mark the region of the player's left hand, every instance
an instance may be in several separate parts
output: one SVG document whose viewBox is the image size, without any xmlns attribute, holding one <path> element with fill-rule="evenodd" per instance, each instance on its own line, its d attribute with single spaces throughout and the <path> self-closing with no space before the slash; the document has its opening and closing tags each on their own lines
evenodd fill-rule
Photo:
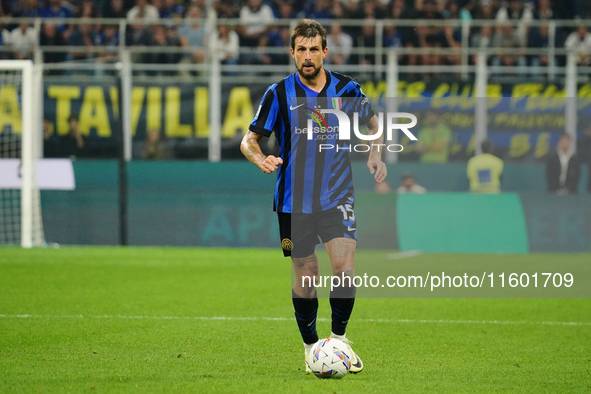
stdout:
<svg viewBox="0 0 591 394">
<path fill-rule="evenodd" d="M 380 184 L 384 181 L 387 175 L 387 169 L 385 163 L 381 161 L 378 157 L 370 157 L 368 160 L 367 165 L 370 171 L 370 174 L 374 175 L 374 177 L 377 183 Z"/>
</svg>

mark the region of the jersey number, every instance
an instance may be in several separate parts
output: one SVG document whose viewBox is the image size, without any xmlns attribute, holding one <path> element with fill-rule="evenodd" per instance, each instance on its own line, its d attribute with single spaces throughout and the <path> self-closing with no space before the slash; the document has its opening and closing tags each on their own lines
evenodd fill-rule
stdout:
<svg viewBox="0 0 591 394">
<path fill-rule="evenodd" d="M 350 221 L 354 221 L 355 219 L 354 210 L 351 204 L 345 204 L 343 205 L 338 205 L 336 208 L 340 210 L 343 214 L 343 217 L 345 221 L 350 220 Z"/>
</svg>

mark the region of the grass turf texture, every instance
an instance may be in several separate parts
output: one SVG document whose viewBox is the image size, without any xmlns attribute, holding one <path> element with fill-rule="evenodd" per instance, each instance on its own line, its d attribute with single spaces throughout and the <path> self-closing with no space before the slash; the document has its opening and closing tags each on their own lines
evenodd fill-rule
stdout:
<svg viewBox="0 0 591 394">
<path fill-rule="evenodd" d="M 291 307 L 289 260 L 281 258 L 278 250 L 138 248 L 65 248 L 54 250 L 0 248 L 0 392 L 81 392 L 94 389 L 101 392 L 169 392 L 173 391 L 266 392 L 293 392 L 444 391 L 448 392 L 517 391 L 588 392 L 591 388 L 591 299 L 358 299 L 348 332 L 367 368 L 360 374 L 348 376 L 341 380 L 321 380 L 303 373 L 303 350 Z M 318 326 L 320 335 L 327 336 L 330 329 L 328 300 L 321 299 Z M 490 259 L 556 259 L 558 255 L 527 255 L 523 256 L 479 256 Z M 474 259 L 469 255 L 419 255 L 414 259 Z M 590 255 L 559 255 L 563 258 L 589 259 Z M 584 322 L 578 325 L 542 324 L 549 322 Z M 459 322 L 464 321 L 500 321 L 496 323 Z M 217 320 L 210 317 L 229 317 Z"/>
</svg>

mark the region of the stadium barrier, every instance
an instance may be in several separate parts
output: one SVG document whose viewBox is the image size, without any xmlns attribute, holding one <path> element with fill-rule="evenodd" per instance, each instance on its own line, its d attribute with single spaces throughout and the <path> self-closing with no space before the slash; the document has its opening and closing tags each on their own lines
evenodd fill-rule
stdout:
<svg viewBox="0 0 591 394">
<path fill-rule="evenodd" d="M 412 170 L 423 185 L 430 189 L 427 196 L 399 196 L 395 194 L 375 195 L 364 163 L 353 163 L 357 195 L 356 208 L 361 248 L 472 252 L 480 251 L 509 252 L 576 252 L 589 251 L 591 244 L 591 195 L 553 196 L 545 193 L 544 171 L 541 165 L 507 165 L 506 171 L 513 180 L 511 189 L 503 183 L 506 194 L 486 196 L 457 193 L 468 189 L 464 164 L 435 165 L 402 163 L 389 167 L 389 180 L 394 183 L 404 171 Z M 231 247 L 278 247 L 277 219 L 271 208 L 274 178 L 253 170 L 250 164 L 239 162 L 212 163 L 202 162 L 132 162 L 128 164 L 129 182 L 129 244 L 135 245 L 208 246 Z M 43 217 L 47 241 L 61 244 L 118 245 L 118 169 L 115 161 L 74 161 L 77 187 L 76 191 L 42 191 Z M 431 234 L 459 234 L 463 230 L 462 237 L 454 238 L 461 242 L 444 246 L 430 241 Z M 506 220 L 496 227 L 482 221 L 502 214 Z M 488 232 L 469 231 L 475 223 L 481 223 Z M 497 233 L 503 242 L 490 242 Z M 449 231 L 450 219 L 457 231 Z M 506 237 L 516 237 L 515 241 L 505 242 Z M 429 204 L 420 204 L 424 198 L 429 198 Z M 405 230 L 405 239 L 399 236 L 401 229 Z M 526 178 L 530 182 L 517 182 Z"/>
</svg>

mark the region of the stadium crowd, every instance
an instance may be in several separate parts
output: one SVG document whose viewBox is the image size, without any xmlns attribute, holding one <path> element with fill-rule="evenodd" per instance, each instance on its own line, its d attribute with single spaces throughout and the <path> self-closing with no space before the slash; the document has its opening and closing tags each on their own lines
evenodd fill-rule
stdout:
<svg viewBox="0 0 591 394">
<path fill-rule="evenodd" d="M 376 64 L 375 47 L 434 48 L 458 48 L 465 38 L 471 47 L 496 48 L 515 48 L 515 53 L 491 56 L 490 65 L 528 66 L 541 67 L 552 61 L 545 55 L 526 55 L 519 52 L 521 48 L 545 48 L 551 45 L 548 25 L 528 26 L 531 21 L 583 19 L 591 15 L 591 2 L 580 0 L 320 0 L 313 1 L 273 0 L 214 1 L 149 0 L 1 0 L 1 16 L 23 17 L 60 18 L 60 23 L 44 23 L 38 38 L 29 23 L 1 25 L 0 45 L 4 47 L 1 57 L 22 59 L 29 58 L 38 39 L 41 46 L 105 47 L 104 51 L 78 51 L 45 53 L 45 62 L 80 61 L 113 61 L 120 39 L 117 24 L 103 24 L 92 22 L 96 17 L 126 19 L 130 25 L 125 34 L 125 44 L 129 46 L 186 47 L 186 51 L 177 53 L 152 51 L 136 54 L 133 60 L 140 63 L 171 64 L 182 62 L 203 63 L 207 47 L 218 55 L 224 64 L 289 64 L 289 54 L 265 49 L 289 47 L 289 28 L 287 24 L 273 23 L 278 20 L 306 17 L 316 19 L 358 19 L 359 26 L 342 26 L 337 23 L 326 23 L 329 30 L 328 45 L 330 49 L 327 64 Z M 554 46 L 580 50 L 580 63 L 588 65 L 591 60 L 584 52 L 591 51 L 591 35 L 581 23 L 577 28 L 560 27 L 556 33 Z M 460 54 L 424 54 L 403 56 L 400 60 L 401 64 L 416 65 L 461 64 Z M 386 23 L 382 35 L 376 35 L 376 21 L 381 19 L 430 20 L 431 25 L 402 26 Z M 463 38 L 461 27 L 445 22 L 449 19 L 491 21 L 490 25 L 472 27 L 469 37 Z M 219 24 L 216 32 L 207 31 L 205 19 L 211 11 L 231 22 Z M 68 24 L 66 20 L 73 17 L 89 20 L 87 24 Z M 513 21 L 517 26 L 504 26 L 503 21 Z M 376 37 L 381 37 L 383 42 L 376 42 Z M 185 18 L 196 20 L 184 23 Z"/>
</svg>

